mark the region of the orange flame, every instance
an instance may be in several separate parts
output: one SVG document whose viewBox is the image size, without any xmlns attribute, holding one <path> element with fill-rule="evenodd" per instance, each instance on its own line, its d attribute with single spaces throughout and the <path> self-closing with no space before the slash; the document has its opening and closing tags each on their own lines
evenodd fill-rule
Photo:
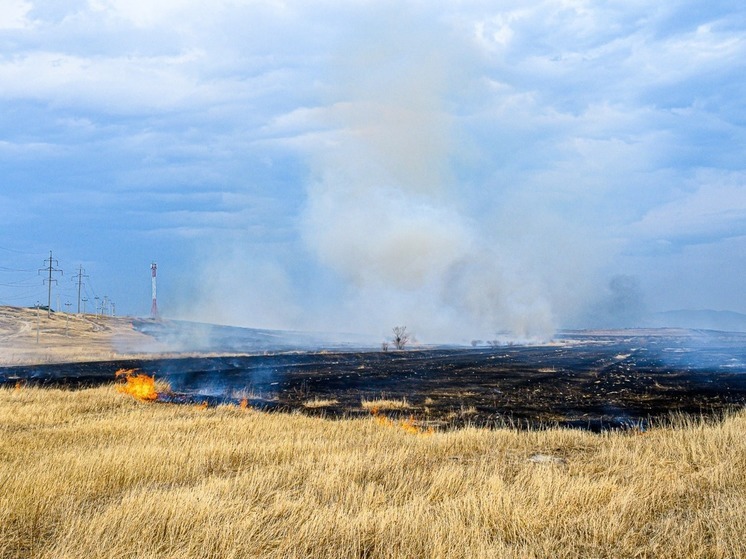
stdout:
<svg viewBox="0 0 746 559">
<path fill-rule="evenodd" d="M 208 408 L 208 402 L 206 401 L 204 401 L 199 404 L 197 404 L 196 403 L 195 408 L 199 410 L 204 410 Z"/>
<path fill-rule="evenodd" d="M 15 392 L 19 392 L 20 391 L 22 387 L 22 383 L 19 381 L 18 380 L 15 384 L 14 390 Z"/>
<path fill-rule="evenodd" d="M 240 403 L 239 405 L 241 409 L 245 409 L 243 410 L 249 409 L 249 406 L 247 398 L 243 398 Z"/>
<path fill-rule="evenodd" d="M 415 425 L 414 420 L 411 415 L 407 420 L 401 422 L 401 428 L 406 432 L 412 434 L 421 434 L 421 429 Z"/>
<path fill-rule="evenodd" d="M 371 413 L 377 425 L 388 427 L 392 427 L 399 426 L 401 429 L 410 434 L 423 435 L 431 435 L 435 432 L 431 426 L 425 429 L 417 425 L 412 415 L 406 420 L 401 420 L 397 423 L 392 420 L 385 415 L 380 413 L 377 407 L 371 408 Z"/>
<path fill-rule="evenodd" d="M 128 394 L 141 401 L 155 401 L 158 397 L 158 393 L 155 388 L 155 380 L 154 376 L 149 376 L 145 374 L 136 373 L 136 369 L 120 369 L 115 373 L 115 377 L 119 377 L 124 376 L 126 380 L 125 384 L 121 384 L 116 387 L 117 391 L 121 393 Z"/>
</svg>

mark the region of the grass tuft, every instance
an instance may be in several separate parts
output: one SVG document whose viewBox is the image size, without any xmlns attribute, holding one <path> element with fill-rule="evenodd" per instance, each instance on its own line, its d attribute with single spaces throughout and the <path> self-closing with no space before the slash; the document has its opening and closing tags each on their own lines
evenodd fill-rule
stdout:
<svg viewBox="0 0 746 559">
<path fill-rule="evenodd" d="M 323 408 L 336 405 L 340 402 L 336 399 L 325 399 L 314 398 L 314 399 L 303 402 L 303 407 L 310 409 Z"/>
<path fill-rule="evenodd" d="M 370 410 L 384 411 L 389 410 L 399 410 L 408 409 L 412 407 L 406 398 L 396 400 L 380 398 L 381 399 L 368 400 L 364 399 L 360 402 L 363 409 Z"/>
</svg>

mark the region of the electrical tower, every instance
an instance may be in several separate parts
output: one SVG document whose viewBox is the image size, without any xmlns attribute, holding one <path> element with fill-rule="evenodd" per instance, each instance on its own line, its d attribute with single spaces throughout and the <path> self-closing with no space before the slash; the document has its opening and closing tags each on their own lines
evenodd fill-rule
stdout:
<svg viewBox="0 0 746 559">
<path fill-rule="evenodd" d="M 156 294 L 156 277 L 157 265 L 154 261 L 151 265 L 152 279 L 152 297 L 151 314 L 151 318 L 158 319 L 158 312 Z"/>
<path fill-rule="evenodd" d="M 79 273 L 72 278 L 78 278 L 78 295 L 77 310 L 77 314 L 80 314 L 81 310 L 81 290 L 83 282 L 83 278 L 90 277 L 85 273 L 81 265 L 79 268 Z"/>
<path fill-rule="evenodd" d="M 59 272 L 63 275 L 63 271 L 54 267 L 59 265 L 58 261 L 52 258 L 52 252 L 51 250 L 49 258 L 44 261 L 46 267 L 39 269 L 39 274 L 43 271 L 48 272 L 48 278 L 43 281 L 48 284 L 48 304 L 47 308 L 48 312 L 48 317 L 51 317 L 51 297 L 52 283 L 58 281 L 52 278 L 52 272 Z"/>
</svg>

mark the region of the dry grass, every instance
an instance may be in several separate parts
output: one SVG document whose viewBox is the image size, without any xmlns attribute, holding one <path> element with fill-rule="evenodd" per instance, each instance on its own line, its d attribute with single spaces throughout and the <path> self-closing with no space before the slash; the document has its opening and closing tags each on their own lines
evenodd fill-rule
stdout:
<svg viewBox="0 0 746 559">
<path fill-rule="evenodd" d="M 411 405 L 406 398 L 395 400 L 380 398 L 381 399 L 368 400 L 364 399 L 360 402 L 363 409 L 380 411 L 393 410 L 402 410 L 411 408 Z"/>
<path fill-rule="evenodd" d="M 157 343 L 154 339 L 133 329 L 132 318 L 73 314 L 57 312 L 48 316 L 46 311 L 24 308 L 0 306 L 0 365 L 14 365 L 87 361 L 144 356 L 153 352 L 165 352 L 166 348 Z"/>
<path fill-rule="evenodd" d="M 633 557 L 746 557 L 746 412 L 719 423 L 688 422 L 676 428 L 659 428 L 643 434 L 621 433 L 600 435 L 570 430 L 527 431 L 470 429 L 422 436 L 379 426 L 374 418 L 334 421 L 296 415 L 266 414 L 227 406 L 198 410 L 191 406 L 139 403 L 107 387 L 73 392 L 27 388 L 0 390 L 0 558 L 175 558 L 426 557 L 430 558 Z"/>
<path fill-rule="evenodd" d="M 38 312 L 34 309 L 5 306 L 0 305 L 0 366 L 97 361 L 120 359 L 134 359 L 158 357 L 219 356 L 221 352 L 185 351 L 178 339 L 162 342 L 135 329 L 132 317 L 97 316 L 90 314 L 82 315 L 58 312 L 47 316 L 46 310 Z"/>
<path fill-rule="evenodd" d="M 303 402 L 303 407 L 310 409 L 323 408 L 336 405 L 340 402 L 336 399 L 326 399 L 314 398 L 314 399 Z"/>
</svg>

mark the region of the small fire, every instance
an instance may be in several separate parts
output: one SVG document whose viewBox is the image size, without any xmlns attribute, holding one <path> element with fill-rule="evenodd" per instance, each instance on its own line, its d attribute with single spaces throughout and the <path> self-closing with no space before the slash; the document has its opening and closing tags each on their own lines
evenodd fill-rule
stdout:
<svg viewBox="0 0 746 559">
<path fill-rule="evenodd" d="M 247 398 L 243 398 L 240 403 L 239 405 L 241 409 L 245 410 L 249 409 L 248 399 Z"/>
<path fill-rule="evenodd" d="M 401 428 L 406 432 L 412 434 L 420 434 L 421 432 L 420 428 L 416 424 L 415 426 L 414 420 L 411 415 L 407 420 L 401 422 Z"/>
<path fill-rule="evenodd" d="M 15 384 L 14 390 L 15 392 L 19 392 L 20 391 L 22 387 L 22 383 L 19 381 L 18 380 Z"/>
<path fill-rule="evenodd" d="M 145 374 L 137 373 L 137 369 L 120 369 L 115 373 L 115 377 L 124 377 L 126 381 L 125 384 L 121 384 L 116 387 L 118 392 L 128 394 L 141 401 L 155 401 L 158 397 L 158 393 L 155 388 L 155 380 L 154 376 L 149 376 Z"/>
<path fill-rule="evenodd" d="M 431 435 L 435 432 L 431 427 L 424 429 L 416 424 L 413 416 L 411 416 L 406 420 L 395 422 L 385 415 L 380 413 L 377 407 L 371 408 L 371 413 L 377 425 L 388 427 L 393 427 L 397 426 L 409 434 L 422 435 Z"/>
<path fill-rule="evenodd" d="M 195 407 L 196 409 L 201 410 L 206 410 L 208 407 L 208 402 L 206 401 L 204 401 L 199 404 L 196 404 Z"/>
</svg>

